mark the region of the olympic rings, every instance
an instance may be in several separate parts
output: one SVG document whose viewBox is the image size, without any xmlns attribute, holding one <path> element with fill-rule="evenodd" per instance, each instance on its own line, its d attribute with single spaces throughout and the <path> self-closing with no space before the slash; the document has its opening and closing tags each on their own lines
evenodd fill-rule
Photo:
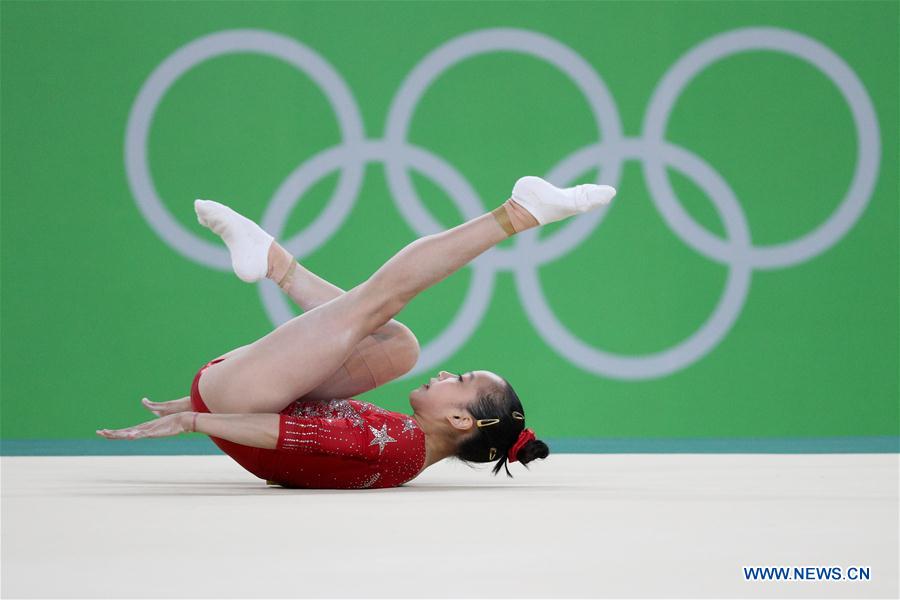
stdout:
<svg viewBox="0 0 900 600">
<path fill-rule="evenodd" d="M 231 268 L 227 250 L 194 235 L 175 220 L 160 201 L 150 174 L 146 145 L 155 110 L 170 87 L 186 72 L 210 58 L 237 52 L 253 52 L 277 58 L 308 74 L 323 90 L 338 120 L 343 141 L 299 165 L 277 189 L 259 224 L 279 240 L 289 214 L 308 189 L 337 168 L 342 173 L 330 203 L 311 224 L 283 244 L 298 260 L 316 250 L 340 228 L 359 196 L 365 167 L 371 161 L 385 165 L 388 185 L 398 210 L 420 236 L 443 230 L 418 198 L 407 169 L 412 168 L 428 176 L 448 194 L 466 220 L 487 212 L 484 204 L 467 180 L 448 161 L 406 140 L 414 110 L 430 84 L 453 65 L 473 56 L 497 51 L 518 52 L 546 61 L 565 73 L 584 95 L 597 126 L 599 141 L 563 158 L 544 178 L 564 187 L 590 168 L 600 168 L 599 182 L 618 187 L 625 160 L 641 161 L 654 205 L 677 236 L 698 253 L 729 268 L 724 291 L 710 317 L 693 335 L 671 347 L 649 355 L 623 356 L 593 348 L 565 328 L 551 310 L 542 291 L 536 268 L 563 256 L 591 235 L 605 215 L 606 208 L 575 217 L 541 240 L 534 229 L 515 236 L 512 248 L 494 248 L 472 261 L 473 279 L 462 305 L 446 329 L 422 349 L 417 366 L 405 376 L 413 377 L 436 366 L 463 346 L 481 322 L 492 298 L 496 273 L 511 270 L 525 311 L 539 334 L 556 352 L 586 371 L 618 379 L 637 380 L 666 376 L 695 363 L 719 344 L 735 322 L 745 302 L 753 270 L 786 267 L 806 261 L 836 244 L 855 224 L 867 206 L 876 183 L 881 159 L 880 132 L 872 101 L 853 70 L 827 46 L 797 32 L 774 28 L 745 28 L 719 34 L 690 49 L 663 75 L 648 104 L 641 138 L 624 138 L 619 112 L 605 83 L 584 58 L 562 43 L 542 33 L 510 28 L 493 28 L 471 32 L 452 39 L 425 56 L 403 81 L 389 108 L 384 140 L 366 139 L 360 110 L 349 88 L 336 69 L 311 48 L 285 36 L 262 30 L 228 30 L 201 37 L 175 51 L 152 72 L 139 92 L 128 118 L 125 143 L 125 166 L 131 189 L 141 214 L 162 239 L 188 259 L 223 271 Z M 778 51 L 804 60 L 830 78 L 848 103 L 857 133 L 857 165 L 847 193 L 825 223 L 794 241 L 767 246 L 754 246 L 745 214 L 734 192 L 710 165 L 694 154 L 665 140 L 666 125 L 677 98 L 693 78 L 708 66 L 731 55 L 752 50 Z M 682 208 L 665 173 L 670 166 L 694 181 L 713 203 L 727 233 L 724 241 L 706 231 Z M 275 325 L 295 316 L 276 284 L 264 280 L 259 287 L 264 307 Z"/>
</svg>

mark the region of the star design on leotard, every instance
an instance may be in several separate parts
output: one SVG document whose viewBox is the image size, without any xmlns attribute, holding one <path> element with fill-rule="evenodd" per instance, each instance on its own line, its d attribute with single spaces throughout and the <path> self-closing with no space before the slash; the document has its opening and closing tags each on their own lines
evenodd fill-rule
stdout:
<svg viewBox="0 0 900 600">
<path fill-rule="evenodd" d="M 369 445 L 373 445 L 377 444 L 380 446 L 379 455 L 383 452 L 384 447 L 388 443 L 397 441 L 389 436 L 387 430 L 387 425 L 386 423 L 382 425 L 381 431 L 369 425 L 369 428 L 374 436 Z"/>
<path fill-rule="evenodd" d="M 400 434 L 402 434 L 408 431 L 414 430 L 418 427 L 414 420 L 409 418 L 404 418 L 404 427 Z"/>
<path fill-rule="evenodd" d="M 339 418 L 345 418 L 350 420 L 353 424 L 355 426 L 362 428 L 364 425 L 364 420 L 347 399 L 332 399 L 330 406 L 331 410 L 337 414 Z"/>
<path fill-rule="evenodd" d="M 307 401 L 295 403 L 291 413 L 294 416 L 303 417 L 337 419 L 348 419 L 354 427 L 365 428 L 365 421 L 355 409 L 353 405 L 346 399 L 332 399 L 326 402 L 324 401 Z"/>
</svg>

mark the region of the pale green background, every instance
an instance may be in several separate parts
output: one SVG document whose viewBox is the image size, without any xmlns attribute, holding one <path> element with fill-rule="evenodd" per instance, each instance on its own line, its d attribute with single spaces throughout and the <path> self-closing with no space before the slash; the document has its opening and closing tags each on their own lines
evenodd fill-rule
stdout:
<svg viewBox="0 0 900 600">
<path fill-rule="evenodd" d="M 175 50 L 205 34 L 232 28 L 260 28 L 287 35 L 317 50 L 340 72 L 361 108 L 368 138 L 381 138 L 391 100 L 403 79 L 425 54 L 460 34 L 488 27 L 515 27 L 546 33 L 580 53 L 603 77 L 618 104 L 626 136 L 638 135 L 650 94 L 666 70 L 686 51 L 717 33 L 746 26 L 780 26 L 812 37 L 842 56 L 863 83 L 875 106 L 883 144 L 880 176 L 870 203 L 858 222 L 835 246 L 802 265 L 754 273 L 747 300 L 730 334 L 703 359 L 667 377 L 636 382 L 611 379 L 576 369 L 543 342 L 524 315 L 510 273 L 502 273 L 481 328 L 443 368 L 453 371 L 488 369 L 506 376 L 521 395 L 531 425 L 543 438 L 785 438 L 897 436 L 898 430 L 898 3 L 759 3 L 170 3 L 2 2 L 2 437 L 7 440 L 95 438 L 96 427 L 121 427 L 149 419 L 138 399 L 167 400 L 187 395 L 194 374 L 206 361 L 271 330 L 255 287 L 186 259 L 159 238 L 138 212 L 123 170 L 125 124 L 138 91 L 154 68 Z M 856 156 L 853 124 L 844 100 L 828 79 L 803 61 L 771 53 L 747 53 L 721 61 L 700 74 L 677 101 L 667 138 L 704 158 L 736 190 L 756 245 L 795 240 L 828 218 L 848 185 Z M 193 198 L 215 198 L 258 220 L 275 189 L 302 162 L 339 141 L 338 125 L 323 94 L 307 76 L 270 57 L 243 55 L 216 58 L 190 71 L 165 95 L 152 129 L 149 154 L 156 187 L 172 214 L 197 236 L 218 239 L 196 223 Z M 706 319 L 720 296 L 727 269 L 693 252 L 668 229 L 651 203 L 638 162 L 628 162 L 613 212 L 584 244 L 539 271 L 550 305 L 565 325 L 598 349 L 637 354 L 658 351 L 686 338 Z M 569 153 L 597 139 L 585 101 L 571 82 L 549 64 L 521 54 L 497 53 L 473 58 L 447 71 L 428 91 L 414 114 L 409 138 L 453 164 L 491 208 L 506 198 L 515 179 L 526 174 L 542 174 Z M 357 284 L 416 236 L 393 207 L 381 165 L 368 166 L 361 196 L 345 225 L 303 264 L 346 290 Z M 426 343 L 445 328 L 466 293 L 471 273 L 466 269 L 417 298 L 398 316 Z M 686 178 L 672 177 L 690 213 L 719 236 L 723 231 L 710 202 Z M 338 180 L 334 172 L 316 186 L 288 224 L 291 235 L 317 216 Z M 406 394 L 426 379 L 425 374 L 360 396 L 389 409 L 410 412 Z M 415 173 L 417 189 L 443 224 L 453 227 L 461 217 L 436 185 Z"/>
</svg>

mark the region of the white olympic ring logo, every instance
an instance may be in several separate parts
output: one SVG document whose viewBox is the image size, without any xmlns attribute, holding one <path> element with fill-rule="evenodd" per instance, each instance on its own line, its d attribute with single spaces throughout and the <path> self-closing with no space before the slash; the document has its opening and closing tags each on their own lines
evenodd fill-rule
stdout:
<svg viewBox="0 0 900 600">
<path fill-rule="evenodd" d="M 543 177 L 562 187 L 590 168 L 601 168 L 600 182 L 618 187 L 624 160 L 640 160 L 653 202 L 670 228 L 694 251 L 729 267 L 725 288 L 711 316 L 695 333 L 672 347 L 649 355 L 627 356 L 597 350 L 566 329 L 551 310 L 542 291 L 536 267 L 568 252 L 590 235 L 605 216 L 605 208 L 570 219 L 552 235 L 540 240 L 533 229 L 515 237 L 512 249 L 494 248 L 472 261 L 473 278 L 465 300 L 448 327 L 422 349 L 419 362 L 407 377 L 429 370 L 461 348 L 481 322 L 492 296 L 495 273 L 510 269 L 525 310 L 541 337 L 557 352 L 586 371 L 631 381 L 664 376 L 686 367 L 710 352 L 726 335 L 743 307 L 753 269 L 772 269 L 803 263 L 832 246 L 854 225 L 866 207 L 877 179 L 881 155 L 880 133 L 872 102 L 853 70 L 827 46 L 796 32 L 774 28 L 745 28 L 719 34 L 692 48 L 669 69 L 653 92 L 639 138 L 625 138 L 616 105 L 604 82 L 585 59 L 557 40 L 535 31 L 496 27 L 460 35 L 425 56 L 404 80 L 390 107 L 384 140 L 366 139 L 360 111 L 348 87 L 336 70 L 314 50 L 289 37 L 263 30 L 229 30 L 203 36 L 175 51 L 154 70 L 142 87 L 130 112 L 125 139 L 125 162 L 129 184 L 141 213 L 160 237 L 187 258 L 216 269 L 231 270 L 227 249 L 195 236 L 172 217 L 159 198 L 150 174 L 147 150 L 149 130 L 158 104 L 174 82 L 190 69 L 211 58 L 232 53 L 257 53 L 282 59 L 318 82 L 336 113 L 343 141 L 299 165 L 278 188 L 259 224 L 279 239 L 291 209 L 314 183 L 339 167 L 342 175 L 331 201 L 313 223 L 283 244 L 298 260 L 315 250 L 341 226 L 357 199 L 367 162 L 383 161 L 395 206 L 421 237 L 444 229 L 426 210 L 413 187 L 407 168 L 412 167 L 434 179 L 454 202 L 467 220 L 485 213 L 485 207 L 469 182 L 446 161 L 406 140 L 414 108 L 430 84 L 446 69 L 472 56 L 495 51 L 518 52 L 545 60 L 569 76 L 583 94 L 597 124 L 601 142 L 581 148 L 559 162 Z M 734 54 L 753 50 L 779 51 L 809 62 L 833 82 L 848 103 L 857 132 L 857 162 L 850 186 L 837 209 L 818 227 L 794 241 L 766 246 L 753 246 L 747 220 L 731 187 L 700 157 L 665 140 L 666 126 L 675 101 L 692 78 L 709 65 Z M 669 166 L 691 178 L 713 201 L 728 238 L 720 240 L 696 223 L 680 204 L 665 173 Z M 280 324 L 295 316 L 278 287 L 267 279 L 260 284 L 261 299 L 273 323 Z"/>
</svg>

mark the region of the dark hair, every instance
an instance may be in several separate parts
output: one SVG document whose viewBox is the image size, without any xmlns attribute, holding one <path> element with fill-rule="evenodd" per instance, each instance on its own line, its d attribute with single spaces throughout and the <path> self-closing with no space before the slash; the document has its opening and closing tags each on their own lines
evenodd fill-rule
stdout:
<svg viewBox="0 0 900 600">
<path fill-rule="evenodd" d="M 466 464 L 498 461 L 493 470 L 494 476 L 500 471 L 501 467 L 505 468 L 508 476 L 513 477 L 507 466 L 509 450 L 514 446 L 520 434 L 525 428 L 525 419 L 513 418 L 513 411 L 517 411 L 524 417 L 525 413 L 519 398 L 509 383 L 503 378 L 503 385 L 483 392 L 466 408 L 475 419 L 499 419 L 498 423 L 476 427 L 474 433 L 461 442 L 454 456 Z M 528 441 L 519 451 L 516 458 L 524 465 L 537 458 L 545 459 L 549 454 L 549 447 L 542 441 L 536 439 Z"/>
</svg>

